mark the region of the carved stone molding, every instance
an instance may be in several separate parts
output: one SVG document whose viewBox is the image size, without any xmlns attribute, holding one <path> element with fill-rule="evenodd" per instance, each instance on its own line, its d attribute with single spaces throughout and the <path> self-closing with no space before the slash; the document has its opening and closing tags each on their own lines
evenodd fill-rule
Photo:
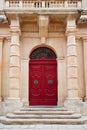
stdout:
<svg viewBox="0 0 87 130">
<path fill-rule="evenodd" d="M 65 37 L 65 33 L 63 32 L 59 32 L 61 33 L 48 33 L 48 37 L 46 38 L 52 38 L 50 37 L 59 38 L 64 38 Z M 22 35 L 23 38 L 39 38 L 39 34 L 37 33 L 27 33 L 23 32 Z"/>
<path fill-rule="evenodd" d="M 87 15 L 81 15 L 79 21 L 77 22 L 83 24 L 87 23 Z"/>
</svg>

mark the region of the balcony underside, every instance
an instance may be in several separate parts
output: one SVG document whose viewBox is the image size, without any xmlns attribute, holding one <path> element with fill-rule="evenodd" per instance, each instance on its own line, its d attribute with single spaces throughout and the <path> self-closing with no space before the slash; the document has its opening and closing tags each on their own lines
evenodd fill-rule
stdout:
<svg viewBox="0 0 87 130">
<path fill-rule="evenodd" d="M 8 9 L 4 10 L 8 13 L 13 14 L 17 13 L 15 14 L 78 14 L 79 10 L 80 9 L 58 9 L 54 8 L 56 9 L 13 9 L 15 10 L 11 9 Z"/>
</svg>

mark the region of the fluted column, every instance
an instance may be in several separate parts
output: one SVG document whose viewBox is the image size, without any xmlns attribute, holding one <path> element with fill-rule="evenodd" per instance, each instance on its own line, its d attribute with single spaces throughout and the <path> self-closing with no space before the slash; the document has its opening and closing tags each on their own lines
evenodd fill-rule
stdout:
<svg viewBox="0 0 87 130">
<path fill-rule="evenodd" d="M 85 85 L 85 101 L 87 101 L 87 38 L 83 38 L 83 46 L 84 58 L 84 73 Z"/>
<path fill-rule="evenodd" d="M 19 99 L 20 93 L 19 95 L 20 83 L 20 39 L 19 41 L 20 37 L 20 30 L 19 21 L 17 20 L 11 20 L 11 24 L 10 28 L 11 36 L 10 51 L 10 61 L 9 76 L 9 99 Z"/>
<path fill-rule="evenodd" d="M 3 47 L 2 49 L 3 45 L 3 39 L 4 38 L 0 37 L 0 102 L 1 100 L 1 92 L 2 82 L 1 84 L 2 78 L 2 51 Z"/>
<path fill-rule="evenodd" d="M 70 17 L 67 21 L 67 27 L 66 31 L 67 37 L 67 83 L 68 95 L 67 99 L 70 100 L 75 100 L 79 99 L 78 94 L 78 67 L 77 52 L 76 37 L 76 26 L 75 19 L 74 17 Z"/>
</svg>

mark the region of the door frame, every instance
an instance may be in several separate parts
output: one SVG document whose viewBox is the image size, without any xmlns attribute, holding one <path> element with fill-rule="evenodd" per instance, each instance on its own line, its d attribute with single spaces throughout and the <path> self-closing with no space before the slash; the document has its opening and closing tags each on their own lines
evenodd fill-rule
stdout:
<svg viewBox="0 0 87 130">
<path fill-rule="evenodd" d="M 30 64 L 32 61 L 35 61 L 33 59 L 31 59 L 31 55 L 36 49 L 33 50 L 30 55 L 29 66 L 28 67 L 29 67 L 29 73 L 28 74 L 29 74 L 29 80 L 28 80 L 28 102 L 30 102 L 30 94 L 29 93 L 31 92 L 29 90 L 30 90 Z M 56 72 L 57 86 L 56 87 L 57 87 L 57 105 L 58 105 L 58 64 L 57 64 L 57 57 L 54 51 L 51 49 L 47 47 L 44 47 L 44 48 L 47 48 L 52 51 L 56 58 L 55 59 L 56 62 L 56 70 L 57 72 Z M 50 59 L 47 60 L 47 59 L 44 59 L 44 57 L 41 58 L 41 59 L 37 59 L 37 61 L 39 65 L 39 62 L 44 61 L 44 60 L 48 62 L 50 61 Z M 42 47 L 37 48 L 38 49 Z M 53 60 L 54 60 L 54 59 Z M 52 61 L 52 60 L 51 61 Z"/>
</svg>

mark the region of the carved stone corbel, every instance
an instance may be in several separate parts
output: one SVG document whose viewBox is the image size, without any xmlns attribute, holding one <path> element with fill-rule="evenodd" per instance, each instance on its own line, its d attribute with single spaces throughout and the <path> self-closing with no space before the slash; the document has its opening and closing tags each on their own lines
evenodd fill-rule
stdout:
<svg viewBox="0 0 87 130">
<path fill-rule="evenodd" d="M 49 16 L 40 15 L 39 18 L 38 22 L 39 28 L 39 35 L 41 39 L 41 43 L 46 43 L 46 38 L 48 35 L 48 30 L 49 20 Z"/>
</svg>

